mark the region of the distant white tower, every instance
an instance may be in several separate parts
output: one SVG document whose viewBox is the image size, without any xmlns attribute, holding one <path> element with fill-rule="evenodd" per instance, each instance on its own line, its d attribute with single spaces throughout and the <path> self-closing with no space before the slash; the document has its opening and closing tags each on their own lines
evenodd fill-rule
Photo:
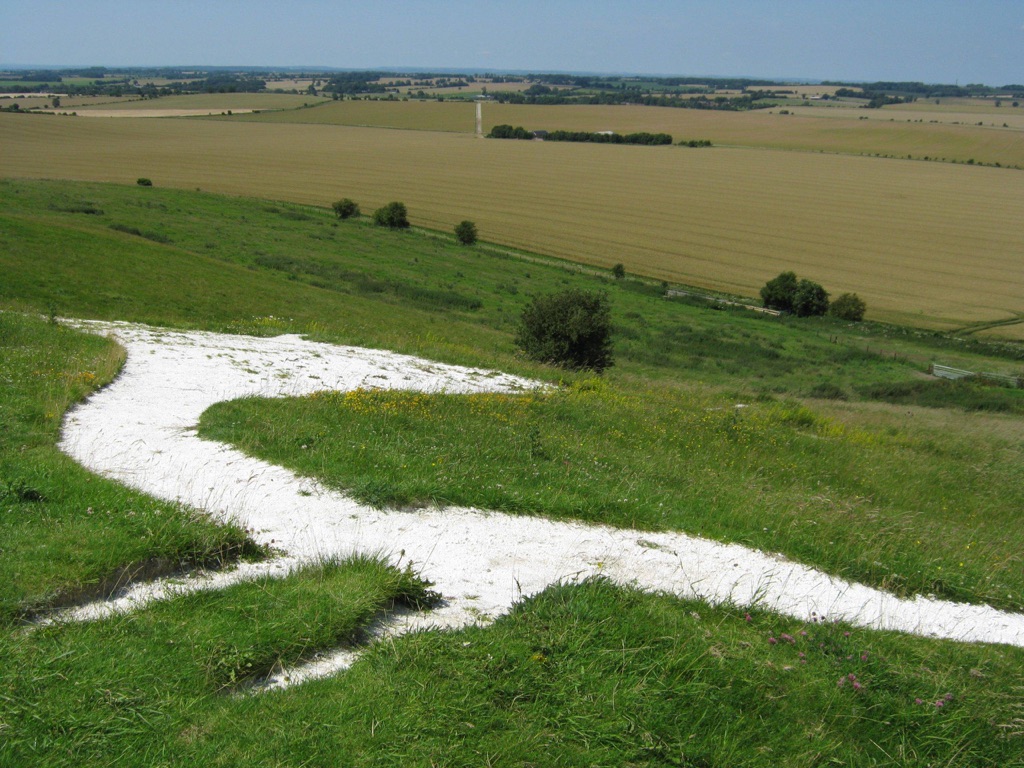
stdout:
<svg viewBox="0 0 1024 768">
<path fill-rule="evenodd" d="M 476 108 L 476 134 L 478 138 L 483 138 L 482 125 L 482 100 L 476 100 L 475 104 Z"/>
</svg>

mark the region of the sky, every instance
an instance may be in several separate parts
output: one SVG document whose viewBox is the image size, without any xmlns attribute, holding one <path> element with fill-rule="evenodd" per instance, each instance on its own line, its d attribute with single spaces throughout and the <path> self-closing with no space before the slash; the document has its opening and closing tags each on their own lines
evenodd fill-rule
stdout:
<svg viewBox="0 0 1024 768">
<path fill-rule="evenodd" d="M 1024 0 L 684 0 L 504 0 L 391 0 L 387 2 L 334 0 L 5 0 L 0 5 L 0 66 L 230 66 L 463 69 L 480 72 L 506 70 L 721 76 L 859 81 L 892 80 L 995 85 L 1024 82 Z"/>
</svg>

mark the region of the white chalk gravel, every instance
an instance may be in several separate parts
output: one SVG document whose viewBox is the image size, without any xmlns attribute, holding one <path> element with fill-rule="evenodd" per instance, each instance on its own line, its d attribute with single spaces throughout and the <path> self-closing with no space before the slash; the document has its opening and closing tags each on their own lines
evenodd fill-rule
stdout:
<svg viewBox="0 0 1024 768">
<path fill-rule="evenodd" d="M 947 639 L 1024 645 L 1024 615 L 921 597 L 907 601 L 868 586 L 846 582 L 776 555 L 678 533 L 644 532 L 469 509 L 377 510 L 284 469 L 247 456 L 223 444 L 200 439 L 195 429 L 202 411 L 219 401 L 249 396 L 280 397 L 320 391 L 371 388 L 457 393 L 522 392 L 540 384 L 501 373 L 441 364 L 389 352 L 311 342 L 293 334 L 269 338 L 168 330 L 125 323 L 68 321 L 79 329 L 113 336 L 128 352 L 120 377 L 66 415 L 60 448 L 90 470 L 152 495 L 193 506 L 220 520 L 231 520 L 253 531 L 254 538 L 284 553 L 280 559 L 207 576 L 138 585 L 119 599 L 83 606 L 67 614 L 68 618 L 93 618 L 190 589 L 210 589 L 264 573 L 284 573 L 296 564 L 321 557 L 361 552 L 382 553 L 394 562 L 409 563 L 444 596 L 443 606 L 428 612 L 397 614 L 377 627 L 378 635 L 421 629 L 461 627 L 505 614 L 515 602 L 555 584 L 598 575 L 646 590 L 769 609 L 801 619 L 826 616 L 866 627 L 903 631 Z M 352 663 L 352 651 L 340 651 L 305 668 L 281 674 L 273 684 L 283 684 L 333 672 Z"/>
</svg>

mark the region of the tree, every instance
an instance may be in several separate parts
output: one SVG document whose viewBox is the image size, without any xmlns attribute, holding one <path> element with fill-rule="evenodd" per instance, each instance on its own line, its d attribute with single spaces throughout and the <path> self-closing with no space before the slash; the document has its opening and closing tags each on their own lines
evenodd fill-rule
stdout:
<svg viewBox="0 0 1024 768">
<path fill-rule="evenodd" d="M 409 224 L 406 207 L 402 202 L 391 202 L 375 211 L 373 217 L 375 224 L 393 229 L 408 228 Z"/>
<path fill-rule="evenodd" d="M 617 279 L 622 279 L 625 277 L 626 273 L 624 265 L 622 263 L 618 263 L 613 266 L 612 271 L 613 276 Z"/>
<path fill-rule="evenodd" d="M 858 322 L 862 320 L 866 311 L 866 303 L 856 293 L 844 293 L 835 299 L 830 305 L 829 310 L 829 314 L 840 319 L 849 321 Z"/>
<path fill-rule="evenodd" d="M 360 216 L 360 212 L 359 205 L 348 197 L 333 203 L 332 207 L 339 219 L 346 219 Z"/>
<path fill-rule="evenodd" d="M 460 244 L 469 246 L 476 243 L 478 236 L 477 228 L 474 222 L 468 220 L 464 220 L 455 226 L 454 232 L 457 240 Z"/>
<path fill-rule="evenodd" d="M 567 289 L 558 293 L 534 297 L 523 311 L 515 339 L 517 345 L 532 359 L 574 370 L 587 369 L 600 373 L 612 365 L 610 304 L 606 294 L 589 292 L 579 289 Z"/>
<path fill-rule="evenodd" d="M 828 292 L 819 284 L 806 279 L 801 279 L 793 297 L 793 312 L 799 317 L 821 316 L 827 313 L 829 307 Z"/>
<path fill-rule="evenodd" d="M 784 312 L 793 312 L 793 303 L 798 285 L 797 275 L 791 271 L 781 273 L 775 278 L 767 282 L 760 292 L 763 304 L 767 308 L 778 310 Z"/>
<path fill-rule="evenodd" d="M 150 187 L 154 185 L 151 179 L 143 177 L 137 178 L 137 185 L 141 186 Z"/>
</svg>

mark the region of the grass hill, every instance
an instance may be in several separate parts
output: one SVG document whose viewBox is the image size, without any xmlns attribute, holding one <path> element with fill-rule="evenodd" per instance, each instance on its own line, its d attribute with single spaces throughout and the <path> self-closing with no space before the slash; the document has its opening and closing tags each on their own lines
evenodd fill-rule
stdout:
<svg viewBox="0 0 1024 768">
<path fill-rule="evenodd" d="M 398 603 L 419 604 L 425 587 L 410 575 L 367 557 L 323 564 L 284 578 L 166 602 L 129 615 L 83 625 L 25 628 L 24 619 L 145 574 L 266 556 L 240 530 L 214 525 L 195 512 L 141 496 L 82 471 L 54 448 L 65 408 L 115 375 L 122 358 L 112 342 L 65 330 L 47 317 L 78 316 L 267 335 L 290 332 L 529 374 L 563 385 L 547 396 L 435 398 L 402 414 L 402 442 L 375 439 L 373 461 L 362 467 L 339 444 L 313 454 L 296 450 L 302 433 L 392 436 L 403 395 L 360 395 L 357 409 L 330 398 L 222 404 L 203 417 L 207 433 L 325 479 L 377 505 L 456 502 L 645 529 L 675 529 L 755 546 L 905 595 L 926 594 L 1023 610 L 1024 580 L 1020 567 L 1024 392 L 930 380 L 922 373 L 931 360 L 974 370 L 1021 371 L 1021 350 L 892 326 L 775 318 L 701 297 L 667 298 L 663 284 L 488 245 L 463 247 L 436 231 L 391 232 L 307 206 L 164 189 L 76 183 L 3 181 L 0 190 L 0 414 L 5 437 L 0 446 L 0 663 L 0 765 L 336 764 L 340 754 L 352 765 L 823 765 L 1015 764 L 1024 759 L 1019 699 L 1024 657 L 1019 649 L 949 643 L 641 594 L 599 581 L 551 588 L 490 627 L 410 636 L 375 648 L 345 675 L 266 696 L 228 696 L 273 667 L 358 638 L 376 611 Z M 607 291 L 613 308 L 616 365 L 601 379 L 539 366 L 518 356 L 511 337 L 528 298 L 568 286 Z M 453 458 L 460 471 L 437 477 L 432 450 Z"/>
</svg>

